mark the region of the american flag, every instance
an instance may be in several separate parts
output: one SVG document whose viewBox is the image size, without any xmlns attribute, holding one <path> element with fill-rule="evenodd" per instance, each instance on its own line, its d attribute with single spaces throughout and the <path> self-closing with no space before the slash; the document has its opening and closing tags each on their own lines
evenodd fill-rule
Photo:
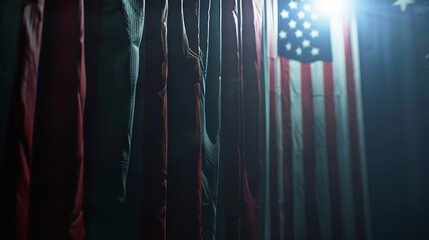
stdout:
<svg viewBox="0 0 429 240">
<path fill-rule="evenodd" d="M 281 221 L 270 232 L 282 239 L 369 239 L 369 212 L 367 202 L 365 176 L 365 156 L 360 81 L 358 41 L 356 25 L 352 12 L 345 9 L 340 13 L 327 14 L 321 11 L 313 1 L 299 0 L 268 1 L 268 33 L 270 68 L 270 145 L 278 146 L 270 149 L 270 185 L 280 186 L 270 190 L 271 206 L 280 210 L 272 212 L 272 222 Z M 281 176 L 288 176 L 284 180 Z"/>
</svg>

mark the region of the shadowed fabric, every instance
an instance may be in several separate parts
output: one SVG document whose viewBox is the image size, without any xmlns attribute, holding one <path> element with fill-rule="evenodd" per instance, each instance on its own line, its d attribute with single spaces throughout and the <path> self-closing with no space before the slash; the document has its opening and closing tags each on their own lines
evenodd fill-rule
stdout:
<svg viewBox="0 0 429 240">
<path fill-rule="evenodd" d="M 258 0 L 242 0 L 242 59 L 242 75 L 243 79 L 242 90 L 242 112 L 243 124 L 242 137 L 244 140 L 244 153 L 242 167 L 242 226 L 242 239 L 261 239 L 259 223 L 260 225 L 261 181 L 261 106 L 262 101 L 261 97 L 260 80 L 260 60 L 261 21 L 262 1 Z"/>
<path fill-rule="evenodd" d="M 202 138 L 202 229 L 203 239 L 212 240 L 216 239 L 216 226 L 219 172 L 219 146 L 220 115 L 221 57 L 221 11 L 221 1 L 204 0 L 200 2 L 200 43 L 202 72 L 201 81 L 201 104 Z"/>
<path fill-rule="evenodd" d="M 429 113 L 428 105 L 429 73 L 429 6 L 427 1 L 415 1 L 405 11 L 401 11 L 400 7 L 391 5 L 392 1 L 361 1 L 357 9 L 357 20 L 359 33 L 363 103 L 365 126 L 370 203 L 372 218 L 373 239 L 429 239 L 429 230 L 426 225 L 429 220 L 429 213 L 427 184 L 429 175 L 428 161 L 429 153 L 427 142 L 429 131 L 428 125 Z"/>
<path fill-rule="evenodd" d="M 144 1 L 123 0 L 103 0 L 86 3 L 91 7 L 87 12 L 93 22 L 91 26 L 95 30 L 88 41 L 93 47 L 88 49 L 87 56 L 93 55 L 92 61 L 88 63 L 89 72 L 88 85 L 88 91 L 91 97 L 88 101 L 87 115 L 85 120 L 86 128 L 86 167 L 85 199 L 86 219 L 85 223 L 88 229 L 88 238 L 95 238 L 126 237 L 129 232 L 125 230 L 128 226 L 126 221 L 127 211 L 131 210 L 126 203 L 128 171 L 130 163 L 132 137 L 136 91 L 136 87 L 139 71 L 139 47 L 143 35 L 144 17 Z M 116 229 L 112 228 L 112 224 L 118 227 Z"/>
<path fill-rule="evenodd" d="M 11 110 L 6 139 L 6 155 L 0 152 L 2 159 L 0 162 L 0 171 L 2 196 L 0 206 L 0 237 L 7 239 L 27 239 L 27 233 L 28 225 L 31 169 L 33 158 L 33 140 L 34 120 L 35 116 L 39 66 L 39 62 L 42 34 L 44 1 L 24 1 L 20 14 L 16 13 L 22 17 L 21 27 L 19 28 L 21 36 L 20 46 L 19 73 L 15 81 L 12 93 Z M 7 76 L 5 77 L 1 83 L 6 84 Z M 8 108 L 2 110 L 7 111 Z M 3 97 L 7 96 L 2 94 Z"/>
<path fill-rule="evenodd" d="M 8 181 L 2 181 L 2 186 L 7 183 L 12 191 L 6 193 L 2 199 L 8 201 L 10 197 L 15 200 L 7 205 L 8 211 L 1 211 L 3 220 L 6 215 L 9 225 L 4 225 L 1 234 L 6 234 L 5 239 L 44 239 L 48 238 L 69 239 L 84 239 L 82 208 L 83 167 L 83 115 L 85 100 L 85 75 L 83 19 L 83 10 L 82 1 L 71 1 L 58 4 L 52 3 L 46 4 L 42 1 L 25 1 L 23 8 L 22 61 L 20 65 L 20 74 L 16 82 L 13 99 L 8 145 L 8 153 L 4 161 L 10 166 L 8 173 L 2 176 L 9 177 Z"/>
<path fill-rule="evenodd" d="M 201 219 L 202 189 L 202 153 L 201 110 L 201 90 L 200 86 L 201 76 L 198 21 L 199 15 L 199 0 L 188 1 L 178 0 L 168 0 L 167 35 L 168 62 L 167 69 L 167 87 L 168 103 L 167 107 L 168 117 L 168 180 L 167 203 L 167 239 L 201 239 L 202 233 Z"/>
<path fill-rule="evenodd" d="M 33 145 L 33 159 L 31 173 L 29 228 L 29 239 L 66 239 L 83 240 L 85 236 L 82 207 L 83 197 L 83 166 L 84 162 L 83 141 L 83 119 L 86 91 L 86 80 L 84 50 L 84 34 L 83 1 L 45 2 L 44 20 L 38 79 Z"/>
<path fill-rule="evenodd" d="M 22 22 L 22 14 L 23 0 L 6 0 L 0 2 L 0 34 L 1 36 L 0 41 L 0 117 L 0 141 L 0 172 L 1 174 L 2 164 L 5 156 L 6 144 L 6 134 L 8 127 L 8 122 L 10 113 L 11 99 L 16 79 L 17 79 L 19 64 L 21 60 L 20 47 L 21 42 L 20 40 L 22 32 L 21 30 Z"/>
<path fill-rule="evenodd" d="M 219 165 L 220 177 L 219 201 L 220 211 L 218 218 L 218 239 L 229 239 L 236 240 L 240 239 L 240 219 L 241 185 L 239 136 L 239 102 L 240 96 L 239 61 L 238 37 L 237 33 L 238 29 L 237 15 L 238 5 L 237 1 L 223 1 L 222 4 L 222 64 L 221 106 L 221 120 L 222 126 L 220 134 L 220 161 Z"/>
<path fill-rule="evenodd" d="M 139 84 L 143 84 L 143 122 L 136 122 L 136 125 L 142 125 L 143 132 L 135 134 L 142 134 L 143 144 L 143 158 L 135 161 L 142 161 L 142 181 L 139 188 L 141 192 L 141 219 L 139 223 L 140 231 L 140 239 L 166 239 L 166 233 L 167 161 L 167 127 L 167 116 L 166 108 L 167 104 L 166 85 L 166 66 L 165 37 L 166 29 L 164 25 L 166 20 L 165 9 L 166 5 L 166 1 L 147 1 L 146 8 L 151 10 L 146 12 L 145 23 L 145 32 L 142 44 L 143 51 L 141 51 L 145 58 L 144 67 L 145 71 L 140 73 L 141 77 Z M 142 146 L 133 146 L 136 148 L 142 148 Z"/>
<path fill-rule="evenodd" d="M 218 239 L 259 239 L 260 186 L 261 152 L 260 138 L 261 130 L 261 106 L 259 70 L 259 59 L 258 50 L 260 50 L 261 12 L 260 2 L 252 1 L 225 1 L 223 7 L 223 38 L 222 85 L 221 112 L 222 126 L 220 138 L 221 149 L 220 170 L 220 186 Z"/>
</svg>

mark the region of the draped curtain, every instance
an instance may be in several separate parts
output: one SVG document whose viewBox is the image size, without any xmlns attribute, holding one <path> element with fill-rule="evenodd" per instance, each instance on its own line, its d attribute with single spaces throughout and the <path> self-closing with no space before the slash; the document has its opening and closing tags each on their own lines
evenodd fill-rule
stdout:
<svg viewBox="0 0 429 240">
<path fill-rule="evenodd" d="M 29 0 L 15 1 L 7 0 L 0 4 L 0 239 L 253 239 L 380 239 L 386 236 L 419 239 L 426 239 L 425 223 L 429 214 L 423 204 L 429 197 L 423 183 L 429 176 L 425 170 L 429 156 L 425 142 L 428 135 L 428 64 L 419 53 L 427 51 L 429 57 L 426 4 L 411 6 L 405 13 L 388 0 L 377 6 L 362 0 L 354 9 L 326 20 L 328 26 L 317 29 L 318 22 L 302 22 L 302 30 L 309 28 L 307 37 L 326 37 L 329 57 L 311 60 L 299 58 L 307 43 L 288 46 L 286 40 L 300 38 L 289 18 L 294 18 L 299 25 L 304 13 L 314 21 L 319 13 L 311 0 L 61 0 L 57 1 Z M 399 228 L 396 224 L 407 227 L 401 230 L 389 231 L 386 226 Z M 408 204 L 406 210 L 398 210 L 402 203 Z"/>
</svg>

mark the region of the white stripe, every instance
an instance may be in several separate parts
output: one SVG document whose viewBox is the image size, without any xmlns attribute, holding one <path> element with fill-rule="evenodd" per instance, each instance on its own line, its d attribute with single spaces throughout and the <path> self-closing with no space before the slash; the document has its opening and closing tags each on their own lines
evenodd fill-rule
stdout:
<svg viewBox="0 0 429 240">
<path fill-rule="evenodd" d="M 366 231 L 366 239 L 371 240 L 370 208 L 369 203 L 368 188 L 366 166 L 366 155 L 365 144 L 364 123 L 363 115 L 362 96 L 361 86 L 360 63 L 360 59 L 359 50 L 357 25 L 356 18 L 353 11 L 351 18 L 351 39 L 352 45 L 355 76 L 356 99 L 357 107 L 358 126 L 360 157 L 360 162 L 361 172 L 362 184 L 364 211 L 364 216 Z"/>
<path fill-rule="evenodd" d="M 321 239 L 326 240 L 331 239 L 330 206 L 329 188 L 328 167 L 327 139 L 326 134 L 325 105 L 325 99 L 323 62 L 318 62 L 311 64 L 311 73 L 313 92 L 313 105 L 314 109 L 315 151 L 316 192 L 316 196 L 319 219 L 320 227 Z"/>
<path fill-rule="evenodd" d="M 290 59 L 290 91 L 291 109 L 292 141 L 293 150 L 292 148 L 293 182 L 293 205 L 294 239 L 305 239 L 305 197 L 304 186 L 305 188 L 304 175 L 303 152 L 303 139 L 302 132 L 303 134 L 302 118 L 301 77 L 301 63 Z"/>
<path fill-rule="evenodd" d="M 274 54 L 277 58 L 278 54 L 278 41 L 277 43 L 278 37 L 278 8 L 277 1 L 274 0 L 272 3 L 273 11 L 274 14 L 272 14 L 273 18 L 273 22 L 272 27 L 273 25 L 273 31 L 274 31 L 272 35 L 271 35 L 273 38 L 274 39 L 273 44 L 274 44 L 273 49 Z"/>
<path fill-rule="evenodd" d="M 276 110 L 276 128 L 277 130 L 276 135 L 277 167 L 277 190 L 279 199 L 279 207 L 278 211 L 279 217 L 279 235 L 280 239 L 284 239 L 284 223 L 285 219 L 284 212 L 284 200 L 283 171 L 283 142 L 282 119 L 282 114 L 281 107 L 282 109 L 281 96 L 281 69 L 280 60 L 278 56 L 277 45 L 278 20 L 277 9 L 277 1 L 272 1 L 273 14 L 272 15 L 273 19 L 273 23 L 271 24 L 273 28 L 273 34 L 271 35 L 273 39 L 272 43 L 273 45 L 273 54 L 274 59 L 273 62 L 275 71 L 274 74 L 275 92 Z"/>
<path fill-rule="evenodd" d="M 342 16 L 338 15 L 333 15 L 331 21 L 331 38 L 333 58 L 333 69 L 334 83 L 335 103 L 337 140 L 338 160 L 340 188 L 340 200 L 342 213 L 343 231 L 344 229 L 343 239 L 348 240 L 355 240 L 355 228 L 354 205 L 351 166 L 349 130 L 348 107 L 347 93 L 345 51 L 344 44 L 343 21 Z"/>
</svg>

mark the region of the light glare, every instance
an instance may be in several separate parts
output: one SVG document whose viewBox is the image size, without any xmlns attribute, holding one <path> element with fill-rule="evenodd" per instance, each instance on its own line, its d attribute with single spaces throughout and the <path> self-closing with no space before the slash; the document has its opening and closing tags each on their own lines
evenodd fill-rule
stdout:
<svg viewBox="0 0 429 240">
<path fill-rule="evenodd" d="M 347 7 L 347 0 L 317 0 L 316 2 L 316 6 L 318 10 L 322 13 L 332 15 L 341 14 Z"/>
</svg>

